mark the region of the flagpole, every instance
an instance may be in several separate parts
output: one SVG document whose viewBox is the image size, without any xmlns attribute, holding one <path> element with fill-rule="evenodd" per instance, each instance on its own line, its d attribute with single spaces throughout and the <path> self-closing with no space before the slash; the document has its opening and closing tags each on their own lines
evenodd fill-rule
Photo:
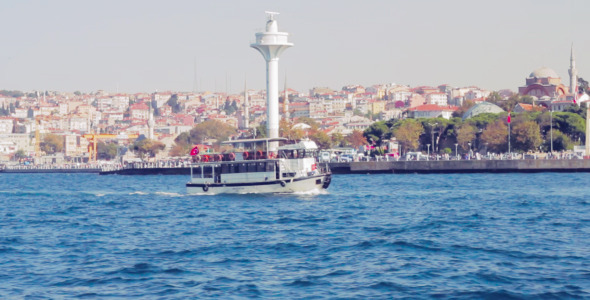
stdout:
<svg viewBox="0 0 590 300">
<path fill-rule="evenodd" d="M 509 110 L 507 118 L 508 128 L 508 153 L 510 156 L 511 150 L 510 138 L 511 126 L 511 119 L 510 112 Z"/>
<path fill-rule="evenodd" d="M 551 155 L 553 152 L 553 136 L 552 131 L 553 133 L 552 127 L 553 129 L 552 114 L 552 106 L 550 109 L 550 141 L 551 141 L 550 145 Z"/>
</svg>

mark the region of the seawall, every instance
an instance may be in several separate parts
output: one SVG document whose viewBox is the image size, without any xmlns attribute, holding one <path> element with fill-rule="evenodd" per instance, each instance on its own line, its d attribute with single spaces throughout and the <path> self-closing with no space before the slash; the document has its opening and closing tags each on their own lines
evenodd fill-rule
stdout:
<svg viewBox="0 0 590 300">
<path fill-rule="evenodd" d="M 333 174 L 339 174 L 395 173 L 393 174 L 416 173 L 428 174 L 433 173 L 526 173 L 549 172 L 590 172 L 590 160 L 584 159 L 565 159 L 563 160 L 467 160 L 449 161 L 445 160 L 437 161 L 375 161 L 328 163 Z M 103 171 L 98 168 L 30 168 L 1 169 L 0 173 L 96 173 L 103 175 L 190 175 L 190 167 L 148 167 L 146 168 L 128 168 Z"/>
<path fill-rule="evenodd" d="M 590 160 L 573 159 L 571 160 L 467 160 L 449 161 L 445 160 L 437 161 L 381 161 L 329 163 L 331 171 L 335 174 L 354 174 L 358 173 L 362 174 L 371 173 L 421 173 L 425 174 L 434 173 L 526 173 L 549 172 L 590 172 Z M 190 175 L 190 168 L 184 167 L 178 167 L 174 168 L 131 168 L 101 172 L 100 175 L 110 175 L 114 174 L 123 175 Z"/>
<path fill-rule="evenodd" d="M 13 168 L 15 169 L 9 168 L 0 170 L 0 173 L 98 173 L 102 170 L 99 168 Z"/>
<path fill-rule="evenodd" d="M 563 160 L 461 160 L 419 161 L 376 161 L 362 162 L 340 163 L 331 163 L 330 166 L 334 174 L 362 173 L 526 173 L 549 172 L 590 172 L 590 160 L 572 159 L 565 159 Z"/>
</svg>

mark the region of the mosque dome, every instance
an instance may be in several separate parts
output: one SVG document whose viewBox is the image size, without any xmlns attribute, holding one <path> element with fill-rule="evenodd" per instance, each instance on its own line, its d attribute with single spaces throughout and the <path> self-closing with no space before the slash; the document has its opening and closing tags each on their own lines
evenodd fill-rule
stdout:
<svg viewBox="0 0 590 300">
<path fill-rule="evenodd" d="M 464 120 L 475 116 L 482 113 L 499 113 L 504 112 L 504 110 L 498 106 L 492 103 L 488 102 L 482 102 L 475 105 L 465 112 L 462 118 Z"/>
<path fill-rule="evenodd" d="M 544 67 L 543 67 L 533 71 L 529 76 L 529 78 L 534 78 L 532 77 L 541 78 L 560 78 L 554 70 L 550 68 Z"/>
</svg>

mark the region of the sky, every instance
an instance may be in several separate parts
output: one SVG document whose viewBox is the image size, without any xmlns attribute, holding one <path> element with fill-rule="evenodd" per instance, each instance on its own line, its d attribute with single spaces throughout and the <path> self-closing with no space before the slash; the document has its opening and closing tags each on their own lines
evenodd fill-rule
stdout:
<svg viewBox="0 0 590 300">
<path fill-rule="evenodd" d="M 54 1 L 2 0 L 0 4 L 0 89 L 28 91 L 38 90 L 91 92 L 101 90 L 109 92 L 199 91 L 240 92 L 246 86 L 250 89 L 265 89 L 265 61 L 257 51 L 249 46 L 255 39 L 255 33 L 264 29 L 267 10 L 281 12 L 277 18 L 280 31 L 288 32 L 295 46 L 286 50 L 279 60 L 279 82 L 282 89 L 286 77 L 288 87 L 304 92 L 314 87 L 327 87 L 339 90 L 349 84 L 367 85 L 393 83 L 414 86 L 448 84 L 455 87 L 476 86 L 490 90 L 511 89 L 515 92 L 533 70 L 545 66 L 554 69 L 568 86 L 570 48 L 573 42 L 579 76 L 590 78 L 589 0 L 496 0 L 492 1 L 462 0 L 431 1 L 365 0 L 341 0 L 255 1 L 232 0 L 154 1 L 148 0 Z"/>
</svg>

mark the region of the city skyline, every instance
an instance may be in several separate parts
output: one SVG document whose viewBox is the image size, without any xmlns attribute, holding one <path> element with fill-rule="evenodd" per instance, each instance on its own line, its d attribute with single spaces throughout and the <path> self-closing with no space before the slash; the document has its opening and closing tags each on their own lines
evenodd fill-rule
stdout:
<svg viewBox="0 0 590 300">
<path fill-rule="evenodd" d="M 36 90 L 134 92 L 211 90 L 235 93 L 243 89 L 245 80 L 248 88 L 263 90 L 265 86 L 265 67 L 257 52 L 249 47 L 256 33 L 263 28 L 266 20 L 265 10 L 278 11 L 279 30 L 287 32 L 295 46 L 282 56 L 279 73 L 281 88 L 286 75 L 290 88 L 303 91 L 319 85 L 337 89 L 349 84 L 399 83 L 414 86 L 448 84 L 452 86 L 477 86 L 491 90 L 507 89 L 516 90 L 530 72 L 544 66 L 554 69 L 567 86 L 570 47 L 573 42 L 580 78 L 590 78 L 590 57 L 585 55 L 590 47 L 590 42 L 582 38 L 589 23 L 583 16 L 590 3 L 571 0 L 558 3 L 550 1 L 505 1 L 485 2 L 461 1 L 435 2 L 370 1 L 361 3 L 342 1 L 304 1 L 295 3 L 266 1 L 243 3 L 239 1 L 225 1 L 223 7 L 217 3 L 174 1 L 163 6 L 154 1 L 143 2 L 131 1 L 120 3 L 112 1 L 85 3 L 62 1 L 48 3 L 11 1 L 0 4 L 0 24 L 5 30 L 5 44 L 0 49 L 0 89 L 19 90 Z"/>
</svg>

